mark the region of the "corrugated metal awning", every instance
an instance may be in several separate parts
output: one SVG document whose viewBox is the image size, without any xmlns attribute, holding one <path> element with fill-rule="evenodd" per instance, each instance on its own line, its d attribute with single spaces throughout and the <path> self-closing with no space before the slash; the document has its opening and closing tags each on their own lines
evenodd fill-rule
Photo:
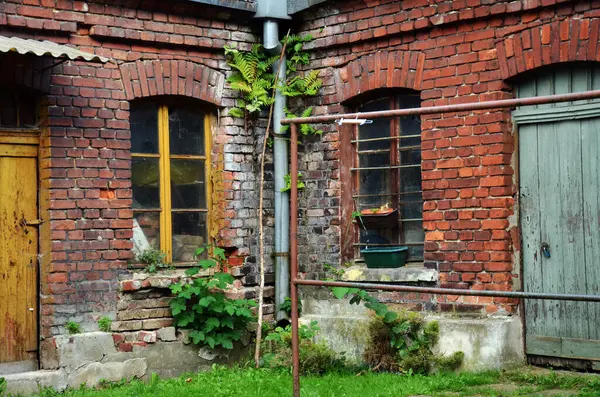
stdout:
<svg viewBox="0 0 600 397">
<path fill-rule="evenodd" d="M 0 36 L 0 52 L 4 53 L 13 52 L 17 52 L 22 55 L 29 54 L 34 54 L 38 56 L 42 56 L 46 55 L 58 58 L 73 60 L 83 60 L 91 62 L 107 63 L 110 59 L 79 50 L 65 45 L 61 45 L 50 41 L 41 41 L 29 39 L 24 39 L 16 37 L 10 37 Z"/>
</svg>

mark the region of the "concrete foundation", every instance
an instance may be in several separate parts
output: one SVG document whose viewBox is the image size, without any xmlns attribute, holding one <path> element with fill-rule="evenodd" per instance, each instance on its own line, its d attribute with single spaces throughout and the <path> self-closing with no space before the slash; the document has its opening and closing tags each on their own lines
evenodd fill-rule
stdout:
<svg viewBox="0 0 600 397">
<path fill-rule="evenodd" d="M 425 315 L 426 320 L 437 320 L 440 325 L 440 339 L 436 349 L 441 354 L 448 355 L 458 351 L 464 351 L 465 358 L 461 369 L 473 371 L 508 368 L 525 363 L 525 359 L 521 332 L 522 328 L 520 319 L 516 316 L 478 317 L 461 317 L 454 315 Z M 319 338 L 324 341 L 336 352 L 345 353 L 347 358 L 360 361 L 369 338 L 367 330 L 371 312 L 362 305 L 350 305 L 346 300 L 327 300 L 308 298 L 303 300 L 303 311 L 301 322 L 307 324 L 314 320 L 318 322 L 321 329 Z"/>
<path fill-rule="evenodd" d="M 46 355 L 53 355 L 52 360 L 45 360 L 53 363 L 53 370 L 22 372 L 17 374 L 3 375 L 7 380 L 9 393 L 29 394 L 38 392 L 40 388 L 50 387 L 59 391 L 72 387 L 78 387 L 84 384 L 89 387 L 97 386 L 103 380 L 111 382 L 135 379 L 148 379 L 154 372 L 162 378 L 175 377 L 187 372 L 196 372 L 209 369 L 215 363 L 224 364 L 241 360 L 247 356 L 247 345 L 240 344 L 232 351 L 215 349 L 209 352 L 190 343 L 184 332 L 176 336 L 174 330 L 167 328 L 156 332 L 161 337 L 147 338 L 154 340 L 150 343 L 142 342 L 132 346 L 131 351 L 118 351 L 127 342 L 117 343 L 112 333 L 96 332 L 74 335 L 66 335 L 53 338 L 51 353 L 46 348 Z"/>
</svg>

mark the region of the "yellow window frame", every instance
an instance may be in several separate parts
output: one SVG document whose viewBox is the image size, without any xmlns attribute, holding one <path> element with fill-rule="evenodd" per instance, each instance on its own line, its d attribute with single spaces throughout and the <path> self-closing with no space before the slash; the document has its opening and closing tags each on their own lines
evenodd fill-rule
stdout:
<svg viewBox="0 0 600 397">
<path fill-rule="evenodd" d="M 173 260 L 173 248 L 171 187 L 171 159 L 185 159 L 204 160 L 205 190 L 207 208 L 204 210 L 194 209 L 195 212 L 206 212 L 206 239 L 208 241 L 211 222 L 212 196 L 211 169 L 212 126 L 215 118 L 210 112 L 205 112 L 204 119 L 204 139 L 205 151 L 204 155 L 172 155 L 170 152 L 169 109 L 169 105 L 158 105 L 158 154 L 132 153 L 132 157 L 159 158 L 159 188 L 160 210 L 159 214 L 160 226 L 160 248 L 166 255 L 166 261 L 171 264 Z"/>
</svg>

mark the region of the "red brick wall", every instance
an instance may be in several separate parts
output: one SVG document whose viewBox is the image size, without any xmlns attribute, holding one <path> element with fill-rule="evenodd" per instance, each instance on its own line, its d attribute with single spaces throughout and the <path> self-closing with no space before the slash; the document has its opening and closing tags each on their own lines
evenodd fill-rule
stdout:
<svg viewBox="0 0 600 397">
<path fill-rule="evenodd" d="M 175 95 L 192 97 L 223 109 L 219 123 L 213 131 L 214 183 L 216 218 L 212 231 L 221 246 L 228 247 L 232 265 L 246 264 L 244 270 L 236 272 L 242 282 L 255 283 L 255 264 L 247 259 L 251 253 L 249 239 L 256 225 L 254 186 L 246 186 L 242 196 L 240 185 L 254 182 L 254 136 L 243 131 L 243 121 L 226 117 L 226 108 L 234 105 L 234 94 L 224 87 L 225 74 L 229 71 L 221 48 L 227 43 L 246 47 L 257 40 L 248 25 L 249 13 L 212 7 L 191 2 L 89 1 L 63 0 L 9 0 L 0 3 L 0 34 L 67 44 L 112 59 L 106 64 L 67 61 L 39 73 L 35 72 L 57 61 L 27 56 L 0 59 L 0 82 L 28 86 L 44 94 L 45 105 L 41 149 L 41 215 L 44 220 L 41 233 L 41 336 L 46 337 L 63 332 L 62 326 L 69 320 L 81 322 L 84 329 L 95 330 L 97 317 L 106 314 L 116 315 L 119 276 L 127 272 L 128 262 L 132 257 L 132 202 L 130 156 L 129 100 L 156 95 Z"/>
<path fill-rule="evenodd" d="M 324 82 L 323 95 L 310 103 L 316 106 L 314 114 L 332 114 L 349 110 L 341 103 L 355 96 L 377 88 L 410 88 L 420 91 L 423 107 L 513 98 L 512 77 L 538 67 L 569 61 L 600 61 L 598 42 L 600 23 L 600 1 L 539 0 L 507 1 L 468 0 L 456 1 L 415 0 L 411 1 L 355 0 L 331 2 L 303 14 L 303 30 L 316 38 L 312 46 L 311 68 L 320 69 Z M 490 290 L 521 289 L 518 220 L 515 213 L 517 188 L 513 163 L 515 145 L 509 109 L 483 111 L 422 116 L 422 155 L 425 243 L 425 266 L 439 270 L 439 283 L 442 287 Z M 326 208 L 311 191 L 303 197 L 301 205 L 306 211 L 306 223 L 325 222 L 338 233 L 328 241 L 341 242 L 342 262 L 351 255 L 352 235 L 347 232 L 351 219 L 350 174 L 342 158 L 342 164 L 326 173 L 335 184 L 343 205 L 328 202 Z M 447 296 L 436 299 L 438 310 L 481 311 L 515 310 L 516 302 L 508 299 Z M 306 256 L 303 271 L 315 275 L 322 271 L 319 253 L 323 245 L 304 244 L 300 251 Z M 348 145 L 332 125 L 325 125 L 326 153 Z M 312 153 L 308 149 L 303 155 L 303 166 L 310 171 Z M 431 297 L 415 296 L 407 300 L 436 302 Z M 308 184 L 322 176 L 308 171 Z"/>
</svg>

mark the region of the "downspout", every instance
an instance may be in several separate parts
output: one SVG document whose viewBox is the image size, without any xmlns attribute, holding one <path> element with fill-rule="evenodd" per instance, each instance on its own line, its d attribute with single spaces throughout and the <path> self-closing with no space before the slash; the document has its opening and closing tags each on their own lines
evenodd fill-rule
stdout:
<svg viewBox="0 0 600 397">
<path fill-rule="evenodd" d="M 290 226 L 289 201 L 289 193 L 280 191 L 285 187 L 285 175 L 289 174 L 288 144 L 285 134 L 281 130 L 281 121 L 284 117 L 285 98 L 278 89 L 275 95 L 273 114 L 273 123 L 274 141 L 273 148 L 274 156 L 273 160 L 274 166 L 274 215 L 275 221 L 274 244 L 275 284 L 275 304 L 276 312 L 275 317 L 277 321 L 288 318 L 287 313 L 280 309 L 290 291 L 289 254 L 289 230 Z M 278 19 L 290 19 L 283 7 L 285 3 L 280 0 L 259 0 L 256 18 L 265 18 L 263 25 L 263 41 L 265 49 L 270 55 L 280 55 L 281 49 Z M 280 69 L 279 61 L 272 66 L 275 74 L 279 69 L 279 81 L 285 81 L 286 75 L 286 59 L 284 55 Z"/>
<path fill-rule="evenodd" d="M 288 144 L 285 134 L 281 132 L 281 121 L 284 117 L 285 99 L 280 90 L 276 90 L 273 112 L 273 122 L 274 142 L 273 146 L 274 180 L 274 213 L 275 227 L 274 250 L 275 272 L 275 304 L 277 321 L 287 318 L 287 313 L 279 309 L 289 295 L 289 218 L 289 193 L 280 191 L 285 188 L 285 175 L 289 174 Z M 279 55 L 281 48 L 278 32 L 278 22 L 267 19 L 264 23 L 264 34 L 263 38 L 265 49 L 270 53 Z M 286 75 L 286 60 L 285 55 L 280 68 L 278 60 L 273 66 L 274 74 L 279 70 L 279 81 L 285 81 Z"/>
</svg>

